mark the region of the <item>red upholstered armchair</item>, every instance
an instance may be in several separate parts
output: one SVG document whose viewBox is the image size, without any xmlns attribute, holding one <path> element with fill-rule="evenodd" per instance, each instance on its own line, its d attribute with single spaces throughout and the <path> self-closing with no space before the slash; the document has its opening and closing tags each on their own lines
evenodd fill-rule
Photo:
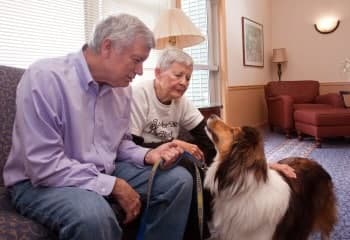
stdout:
<svg viewBox="0 0 350 240">
<path fill-rule="evenodd" d="M 293 114 L 295 109 L 325 109 L 337 107 L 344 107 L 344 103 L 340 94 L 330 93 L 322 95 L 319 95 L 319 87 L 320 85 L 318 81 L 310 80 L 302 80 L 300 81 L 290 81 L 270 82 L 264 87 L 266 103 L 267 103 L 268 117 L 268 121 L 271 131 L 272 131 L 276 128 L 282 129 L 288 139 L 291 133 L 294 129 L 294 123 Z"/>
</svg>

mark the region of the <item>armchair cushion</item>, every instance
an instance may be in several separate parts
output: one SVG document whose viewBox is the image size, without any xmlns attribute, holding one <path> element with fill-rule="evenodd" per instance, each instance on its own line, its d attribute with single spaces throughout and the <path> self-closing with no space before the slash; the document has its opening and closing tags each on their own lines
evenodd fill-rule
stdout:
<svg viewBox="0 0 350 240">
<path fill-rule="evenodd" d="M 336 93 L 328 93 L 326 94 L 320 95 L 315 98 L 315 103 L 322 104 L 328 104 L 334 107 L 344 108 L 344 101 L 341 95 Z"/>
<path fill-rule="evenodd" d="M 294 112 L 295 110 L 304 109 L 326 109 L 333 108 L 332 105 L 328 104 L 324 104 L 308 103 L 305 103 L 301 104 L 294 104 L 293 107 Z"/>
</svg>

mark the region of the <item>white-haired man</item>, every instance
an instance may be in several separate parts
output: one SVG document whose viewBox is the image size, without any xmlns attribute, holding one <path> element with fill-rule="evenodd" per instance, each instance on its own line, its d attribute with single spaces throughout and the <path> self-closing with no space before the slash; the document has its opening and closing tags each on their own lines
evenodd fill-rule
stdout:
<svg viewBox="0 0 350 240">
<path fill-rule="evenodd" d="M 129 131 L 131 91 L 129 85 L 136 74 L 142 75 L 143 65 L 154 45 L 153 33 L 137 18 L 126 14 L 105 18 L 96 27 L 91 41 L 78 52 L 70 54 L 64 57 L 41 60 L 31 65 L 24 74 L 19 84 L 17 92 L 17 109 L 13 133 L 13 143 L 9 157 L 4 169 L 4 181 L 10 191 L 13 204 L 20 213 L 39 222 L 58 234 L 60 239 L 122 239 L 121 225 L 108 202 L 110 200 L 118 203 L 125 215 L 124 224 L 132 221 L 140 214 L 141 204 L 147 192 L 147 180 L 151 170 L 151 165 L 160 158 L 164 159 L 166 165 L 172 164 L 183 151 L 176 143 L 164 144 L 154 149 L 140 147 L 133 143 Z M 193 185 L 191 175 L 182 167 L 174 167 L 167 171 L 159 171 L 153 185 L 149 213 L 150 218 L 147 218 L 144 239 L 171 239 L 178 240 L 182 238 L 189 210 Z"/>
</svg>

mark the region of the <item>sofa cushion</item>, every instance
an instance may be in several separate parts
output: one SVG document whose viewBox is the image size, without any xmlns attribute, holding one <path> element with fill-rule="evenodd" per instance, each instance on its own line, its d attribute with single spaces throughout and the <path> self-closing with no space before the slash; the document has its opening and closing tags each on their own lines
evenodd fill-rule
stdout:
<svg viewBox="0 0 350 240">
<path fill-rule="evenodd" d="M 9 194 L 6 188 L 1 186 L 0 189 L 0 211 L 14 211 L 14 207 L 11 205 L 10 198 Z"/>
<path fill-rule="evenodd" d="M 1 175 L 0 180 L 0 186 L 3 186 L 3 176 L 2 178 L 3 167 L 6 161 L 11 147 L 12 141 L 12 129 L 15 113 L 15 98 L 17 85 L 20 79 L 24 72 L 24 69 L 14 68 L 12 67 L 0 66 L 0 110 L 1 108 L 0 117 L 0 153 L 0 171 Z"/>
<path fill-rule="evenodd" d="M 9 211 L 0 211 L 0 239 L 5 240 L 29 239 L 32 240 L 43 240 L 58 239 L 54 235 L 41 225 L 36 223 L 31 220 L 20 215 L 15 212 Z"/>
<path fill-rule="evenodd" d="M 58 239 L 55 235 L 40 224 L 33 221 L 18 214 L 14 208 L 11 204 L 9 194 L 5 187 L 0 187 L 0 239 L 3 240 L 29 239 L 32 240 L 41 240 Z"/>
</svg>

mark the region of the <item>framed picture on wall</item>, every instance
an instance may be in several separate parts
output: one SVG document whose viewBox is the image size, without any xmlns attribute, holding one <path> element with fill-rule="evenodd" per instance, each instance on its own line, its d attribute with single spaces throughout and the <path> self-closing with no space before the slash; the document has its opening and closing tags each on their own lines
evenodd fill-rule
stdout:
<svg viewBox="0 0 350 240">
<path fill-rule="evenodd" d="M 264 44 L 263 25 L 247 18 L 242 16 L 242 23 L 243 57 L 243 65 L 247 66 L 264 67 Z"/>
</svg>

